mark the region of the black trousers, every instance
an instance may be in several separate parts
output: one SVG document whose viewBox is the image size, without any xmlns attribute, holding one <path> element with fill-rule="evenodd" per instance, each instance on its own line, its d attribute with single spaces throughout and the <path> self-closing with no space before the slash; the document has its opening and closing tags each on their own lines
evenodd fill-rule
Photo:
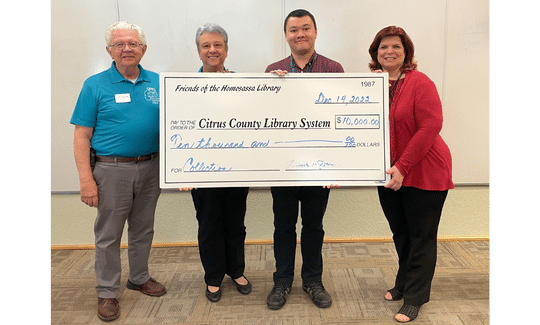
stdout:
<svg viewBox="0 0 540 325">
<path fill-rule="evenodd" d="M 274 253 L 276 264 L 276 270 L 273 275 L 274 283 L 292 284 L 294 277 L 295 256 L 297 235 L 296 226 L 299 210 L 299 202 L 301 207 L 302 228 L 301 233 L 301 250 L 303 262 L 301 273 L 302 281 L 307 282 L 321 281 L 323 268 L 322 249 L 324 234 L 322 221 L 327 205 L 330 190 L 322 187 L 313 187 L 302 186 L 298 187 L 272 187 L 271 191 L 273 199 L 274 225 Z"/>
<path fill-rule="evenodd" d="M 220 286 L 226 273 L 234 279 L 243 275 L 245 267 L 245 257 L 244 246 L 246 234 L 246 228 L 244 224 L 247 197 L 249 188 L 200 188 L 191 191 L 198 222 L 198 238 L 200 257 L 205 273 L 205 284 L 212 286 Z"/>
<path fill-rule="evenodd" d="M 428 191 L 410 187 L 403 187 L 397 191 L 378 186 L 379 199 L 383 210 L 393 234 L 393 239 L 399 259 L 399 266 L 394 287 L 403 293 L 405 304 L 414 305 L 421 305 L 429 301 L 430 296 L 431 284 L 435 270 L 437 255 L 437 233 L 443 207 L 448 191 Z"/>
</svg>

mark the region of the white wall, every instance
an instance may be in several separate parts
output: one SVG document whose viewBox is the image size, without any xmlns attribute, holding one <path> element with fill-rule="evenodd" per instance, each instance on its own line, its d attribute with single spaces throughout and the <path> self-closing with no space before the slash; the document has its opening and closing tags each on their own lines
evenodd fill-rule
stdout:
<svg viewBox="0 0 540 325">
<path fill-rule="evenodd" d="M 332 189 L 326 214 L 324 219 L 325 239 L 344 239 L 359 240 L 389 238 L 392 236 L 378 201 L 377 190 L 371 187 L 364 188 Z M 489 188 L 484 186 L 460 186 L 450 191 L 443 212 L 439 230 L 439 237 L 484 237 L 489 237 Z M 83 204 L 75 193 L 67 195 L 52 195 L 52 203 L 51 245 L 90 245 L 94 244 L 93 226 L 97 211 Z M 197 242 L 197 223 L 191 195 L 185 192 L 164 191 L 159 200 L 156 214 L 154 243 L 188 243 Z M 248 196 L 246 217 L 247 241 L 272 241 L 273 229 L 272 198 L 269 189 L 251 189 Z M 121 243 L 127 243 L 125 236 Z"/>
<path fill-rule="evenodd" d="M 267 65 L 290 54 L 283 38 L 283 20 L 287 13 L 296 8 L 304 8 L 314 13 L 318 27 L 317 51 L 342 63 L 346 72 L 368 72 L 367 65 L 370 59 L 367 50 L 377 31 L 389 25 L 398 25 L 406 30 L 415 44 L 419 69 L 431 77 L 437 86 L 443 102 L 445 122 L 442 134 L 452 152 L 454 164 L 454 180 L 459 184 L 489 184 L 489 1 L 443 0 L 380 1 L 376 0 L 281 0 L 269 1 L 247 0 L 203 0 L 199 1 L 177 0 L 51 0 L 51 188 L 54 193 L 72 193 L 78 191 L 78 179 L 73 157 L 73 128 L 69 120 L 83 82 L 86 78 L 109 67 L 111 60 L 105 50 L 104 30 L 115 20 L 130 20 L 145 29 L 149 48 L 141 63 L 145 68 L 156 71 L 194 72 L 201 66 L 194 43 L 196 27 L 208 22 L 218 23 L 228 31 L 230 39 L 227 67 L 238 72 L 262 72 Z M 379 206 L 375 188 L 332 189 L 325 221 L 326 238 L 378 238 L 392 236 Z M 489 237 L 489 186 L 459 186 L 450 192 L 443 213 L 439 235 L 443 237 Z M 96 212 L 80 202 L 77 194 L 52 194 L 51 199 L 51 245 L 84 245 L 93 243 L 93 225 Z M 187 193 L 164 192 L 157 206 L 155 243 L 196 241 L 196 222 L 191 196 Z M 249 194 L 246 220 L 248 231 L 247 240 L 270 240 L 273 235 L 271 197 L 269 189 L 252 189 Z"/>
<path fill-rule="evenodd" d="M 342 63 L 346 72 L 368 72 L 369 55 L 367 50 L 375 35 L 380 29 L 389 25 L 402 26 L 413 40 L 420 71 L 425 72 L 436 84 L 442 99 L 445 121 L 442 134 L 451 149 L 454 160 L 454 180 L 459 184 L 489 184 L 489 16 L 489 1 L 445 0 L 380 1 L 376 0 L 279 0 L 269 1 L 247 0 L 206 0 L 202 1 L 180 0 L 51 0 L 51 170 L 51 187 L 53 192 L 78 191 L 78 179 L 72 152 L 73 127 L 69 121 L 81 87 L 86 78 L 109 67 L 111 59 L 105 50 L 104 30 L 117 19 L 133 21 L 144 29 L 147 37 L 148 49 L 141 63 L 145 68 L 159 72 L 168 71 L 195 72 L 201 65 L 194 42 L 196 29 L 204 23 L 211 22 L 220 24 L 228 31 L 230 42 L 226 67 L 238 72 L 262 73 L 267 65 L 289 55 L 288 47 L 283 38 L 283 19 L 292 9 L 305 8 L 314 13 L 318 28 L 316 47 L 318 52 Z"/>
</svg>

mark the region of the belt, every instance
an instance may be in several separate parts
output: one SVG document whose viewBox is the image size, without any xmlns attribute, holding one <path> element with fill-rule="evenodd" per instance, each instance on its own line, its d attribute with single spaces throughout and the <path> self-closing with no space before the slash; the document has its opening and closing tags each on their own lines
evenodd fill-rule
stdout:
<svg viewBox="0 0 540 325">
<path fill-rule="evenodd" d="M 126 162 L 133 162 L 137 163 L 153 159 L 158 157 L 160 153 L 156 152 L 151 154 L 142 156 L 134 157 L 125 157 L 103 156 L 96 156 L 96 161 L 99 162 L 117 163 Z"/>
</svg>

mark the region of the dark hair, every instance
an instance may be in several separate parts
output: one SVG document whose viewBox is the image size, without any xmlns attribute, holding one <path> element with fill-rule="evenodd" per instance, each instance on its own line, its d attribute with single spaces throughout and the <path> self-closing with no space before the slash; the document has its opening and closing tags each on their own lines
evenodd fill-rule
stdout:
<svg viewBox="0 0 540 325">
<path fill-rule="evenodd" d="M 287 23 L 290 17 L 294 17 L 299 18 L 307 16 L 309 16 L 313 22 L 315 30 L 317 29 L 317 28 L 314 16 L 308 11 L 304 9 L 296 9 L 289 13 L 285 20 L 284 25 L 284 31 L 286 34 L 286 29 Z"/>
<path fill-rule="evenodd" d="M 411 40 L 404 30 L 400 27 L 392 26 L 388 26 L 379 31 L 376 35 L 372 43 L 369 48 L 369 53 L 372 59 L 373 60 L 369 63 L 369 67 L 372 71 L 375 70 L 382 69 L 381 64 L 377 61 L 378 49 L 380 44 L 383 38 L 389 37 L 396 36 L 400 37 L 402 43 L 405 50 L 405 57 L 404 62 L 400 69 L 401 72 L 406 72 L 412 70 L 416 70 L 417 66 L 416 62 L 414 60 L 414 46 Z"/>
</svg>

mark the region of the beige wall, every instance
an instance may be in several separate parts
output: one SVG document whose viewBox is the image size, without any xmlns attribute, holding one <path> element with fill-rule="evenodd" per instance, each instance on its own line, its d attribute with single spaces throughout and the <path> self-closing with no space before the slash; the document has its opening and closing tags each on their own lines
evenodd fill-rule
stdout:
<svg viewBox="0 0 540 325">
<path fill-rule="evenodd" d="M 359 240 L 388 238 L 392 235 L 380 208 L 376 189 L 371 187 L 365 188 L 347 188 L 333 189 L 330 194 L 329 205 L 325 216 L 324 225 L 326 239 L 346 239 Z M 459 186 L 449 192 L 439 229 L 439 237 L 489 237 L 489 186 Z M 54 194 L 51 198 L 51 245 L 90 245 L 94 244 L 93 225 L 97 210 L 81 204 L 78 194 Z M 154 243 L 184 243 L 197 241 L 197 224 L 190 194 L 167 190 L 163 192 L 159 200 L 156 215 Z M 251 189 L 248 198 L 248 205 L 246 217 L 247 241 L 262 240 L 271 240 L 273 229 L 272 199 L 269 189 Z M 127 243 L 125 235 L 127 224 L 122 242 Z"/>
</svg>

